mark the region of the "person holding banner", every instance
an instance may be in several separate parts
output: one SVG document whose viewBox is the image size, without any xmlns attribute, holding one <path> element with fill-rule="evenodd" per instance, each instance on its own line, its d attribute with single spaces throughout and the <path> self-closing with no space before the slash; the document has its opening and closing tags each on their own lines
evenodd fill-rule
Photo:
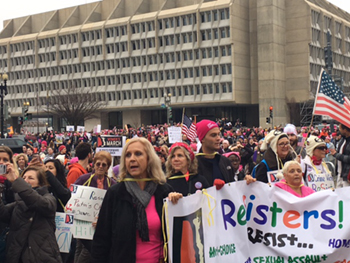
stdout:
<svg viewBox="0 0 350 263">
<path fill-rule="evenodd" d="M 8 162 L 6 165 L 6 177 L 12 184 L 12 189 L 19 197 L 16 202 L 5 205 L 0 201 L 0 220 L 10 224 L 10 230 L 7 237 L 7 262 L 36 262 L 61 263 L 62 261 L 55 235 L 55 225 L 56 199 L 48 191 L 48 184 L 44 170 L 34 166 L 30 166 L 23 172 L 22 177 L 19 177 L 18 171 L 12 163 Z"/>
<path fill-rule="evenodd" d="M 286 162 L 294 159 L 293 155 L 297 156 L 296 154 L 290 145 L 290 142 L 287 134 L 277 130 L 273 130 L 268 134 L 267 134 L 261 147 L 262 150 L 266 150 L 264 158 L 260 164 L 255 167 L 256 169 L 255 177 L 257 181 L 268 183 L 278 181 L 278 178 L 282 177 L 281 171 L 283 167 Z M 269 171 L 270 177 L 268 174 Z"/>
<path fill-rule="evenodd" d="M 113 185 L 117 182 L 112 178 L 108 178 L 108 170 L 112 162 L 112 158 L 110 153 L 105 151 L 101 151 L 96 153 L 93 160 L 93 170 L 92 174 L 89 173 L 81 176 L 76 180 L 74 184 L 78 185 L 82 185 L 90 187 L 94 187 L 107 190 Z M 75 263 L 80 263 L 88 262 L 91 258 L 91 248 L 92 242 L 89 240 L 77 239 L 77 247 L 75 259 Z M 94 227 L 97 223 L 92 223 Z"/>
<path fill-rule="evenodd" d="M 304 185 L 302 180 L 303 176 L 302 172 L 302 168 L 299 162 L 297 161 L 289 161 L 285 163 L 285 164 L 282 171 L 284 177 L 281 181 L 276 183 L 275 186 L 280 188 L 298 197 L 305 197 L 315 192 L 313 189 Z"/>
<path fill-rule="evenodd" d="M 192 150 L 188 144 L 181 142 L 179 142 L 174 144 L 170 147 L 168 159 L 166 163 L 166 169 L 167 183 L 173 187 L 175 191 L 183 194 L 184 197 L 190 194 L 194 194 L 198 190 L 200 190 L 211 187 L 205 177 L 197 173 L 198 169 L 198 163 Z"/>
<path fill-rule="evenodd" d="M 162 170 L 159 158 L 156 154 L 151 143 L 146 138 L 136 137 L 127 142 L 122 151 L 119 176 L 121 182 L 111 187 L 107 192 L 103 201 L 98 220 L 93 240 L 92 257 L 92 263 L 97 262 L 123 262 L 127 263 L 136 262 L 148 263 L 163 262 L 163 253 L 162 218 L 163 199 L 167 197 L 173 190 L 171 186 L 165 183 L 166 179 Z M 172 201 L 177 201 L 173 194 Z"/>
<path fill-rule="evenodd" d="M 331 188 L 334 188 L 334 183 L 332 175 L 328 168 L 326 164 L 323 160 L 326 156 L 327 147 L 325 142 L 321 139 L 316 136 L 312 135 L 306 140 L 306 150 L 307 156 L 303 159 L 301 159 L 301 165 L 305 184 L 310 187 L 315 191 L 319 191 Z"/>
</svg>

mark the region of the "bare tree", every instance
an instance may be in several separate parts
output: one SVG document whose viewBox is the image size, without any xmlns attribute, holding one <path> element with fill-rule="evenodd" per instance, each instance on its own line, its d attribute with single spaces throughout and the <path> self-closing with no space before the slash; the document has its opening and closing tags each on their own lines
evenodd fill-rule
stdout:
<svg viewBox="0 0 350 263">
<path fill-rule="evenodd" d="M 84 120 L 93 118 L 97 111 L 107 106 L 107 101 L 101 101 L 98 94 L 92 93 L 90 89 L 72 86 L 64 89 L 53 90 L 50 97 L 48 97 L 48 107 L 45 111 L 60 118 L 66 119 L 67 124 L 76 126 L 84 122 Z"/>
</svg>

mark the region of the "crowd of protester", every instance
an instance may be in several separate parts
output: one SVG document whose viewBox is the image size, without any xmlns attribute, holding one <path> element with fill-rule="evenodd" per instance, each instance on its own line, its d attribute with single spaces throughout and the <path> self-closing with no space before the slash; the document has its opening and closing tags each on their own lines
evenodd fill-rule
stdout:
<svg viewBox="0 0 350 263">
<path fill-rule="evenodd" d="M 249 184 L 257 181 L 268 183 L 268 171 L 277 171 L 281 180 L 275 185 L 299 197 L 305 197 L 315 191 L 302 183 L 308 173 L 321 171 L 338 177 L 336 183 L 338 187 L 349 186 L 350 156 L 350 128 L 341 124 L 332 133 L 329 126 L 296 128 L 293 124 L 268 129 L 259 127 L 242 127 L 239 119 L 233 124 L 225 118 L 214 121 L 204 119 L 196 124 L 198 139 L 191 141 L 184 134 L 181 142 L 169 145 L 167 125 L 152 125 L 135 128 L 127 126 L 123 129 L 103 130 L 99 133 L 87 132 L 67 132 L 61 133 L 52 131 L 41 134 L 26 134 L 27 144 L 23 146 L 23 153 L 14 155 L 8 147 L 0 145 L 0 164 L 6 164 L 6 174 L 0 176 L 2 199 L 0 206 L 1 233 L 0 246 L 0 262 L 4 262 L 7 253 L 7 262 L 137 262 L 160 262 L 163 258 L 163 238 L 161 234 L 161 213 L 163 198 L 167 197 L 175 203 L 180 198 L 212 186 L 219 190 L 227 183 L 244 180 Z M 54 218 L 55 212 L 62 212 L 71 195 L 69 189 L 72 184 L 82 185 L 108 190 L 97 221 L 92 223 L 96 230 L 93 241 L 75 240 L 69 254 L 59 253 L 57 245 L 53 245 L 55 225 Z M 95 151 L 102 144 L 102 135 L 118 135 L 127 137 L 127 142 L 124 146 L 121 157 L 114 159 L 107 151 Z M 18 232 L 18 224 L 21 219 L 30 221 L 32 225 L 43 225 L 37 228 L 26 227 Z M 325 162 L 333 164 L 334 169 L 330 170 Z M 107 174 L 111 166 L 113 173 Z M 48 251 L 47 246 L 54 248 Z"/>
</svg>

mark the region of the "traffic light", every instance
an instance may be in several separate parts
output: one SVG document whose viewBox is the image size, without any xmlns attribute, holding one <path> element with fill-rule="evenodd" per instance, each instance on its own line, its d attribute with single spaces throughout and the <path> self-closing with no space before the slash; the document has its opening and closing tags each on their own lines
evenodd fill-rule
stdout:
<svg viewBox="0 0 350 263">
<path fill-rule="evenodd" d="M 270 114 L 269 117 L 272 118 L 273 118 L 273 107 L 271 106 L 270 105 L 269 110 Z"/>
<path fill-rule="evenodd" d="M 172 108 L 170 107 L 168 107 L 169 115 L 169 119 L 172 119 Z"/>
<path fill-rule="evenodd" d="M 269 124 L 270 122 L 270 118 L 268 117 L 266 117 L 266 123 Z"/>
<path fill-rule="evenodd" d="M 25 121 L 28 120 L 28 114 L 29 116 L 28 109 L 29 108 L 24 108 L 24 119 Z"/>
</svg>

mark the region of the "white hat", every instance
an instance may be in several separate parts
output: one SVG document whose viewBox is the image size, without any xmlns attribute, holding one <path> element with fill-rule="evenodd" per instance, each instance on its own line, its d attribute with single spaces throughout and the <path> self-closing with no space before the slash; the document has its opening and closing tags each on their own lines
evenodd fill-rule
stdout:
<svg viewBox="0 0 350 263">
<path fill-rule="evenodd" d="M 287 124 L 284 128 L 284 133 L 289 134 L 293 134 L 297 136 L 298 135 L 297 132 L 295 125 L 291 124 Z"/>
<path fill-rule="evenodd" d="M 280 138 L 284 137 L 288 138 L 288 136 L 286 133 L 276 130 L 271 130 L 265 137 L 263 143 L 261 147 L 261 150 L 267 150 L 268 146 L 271 147 L 274 152 L 277 153 L 277 143 Z"/>
<path fill-rule="evenodd" d="M 311 136 L 307 138 L 306 143 L 306 152 L 308 156 L 312 157 L 314 149 L 322 145 L 325 146 L 326 146 L 326 143 L 321 139 L 316 136 L 312 135 Z"/>
</svg>

